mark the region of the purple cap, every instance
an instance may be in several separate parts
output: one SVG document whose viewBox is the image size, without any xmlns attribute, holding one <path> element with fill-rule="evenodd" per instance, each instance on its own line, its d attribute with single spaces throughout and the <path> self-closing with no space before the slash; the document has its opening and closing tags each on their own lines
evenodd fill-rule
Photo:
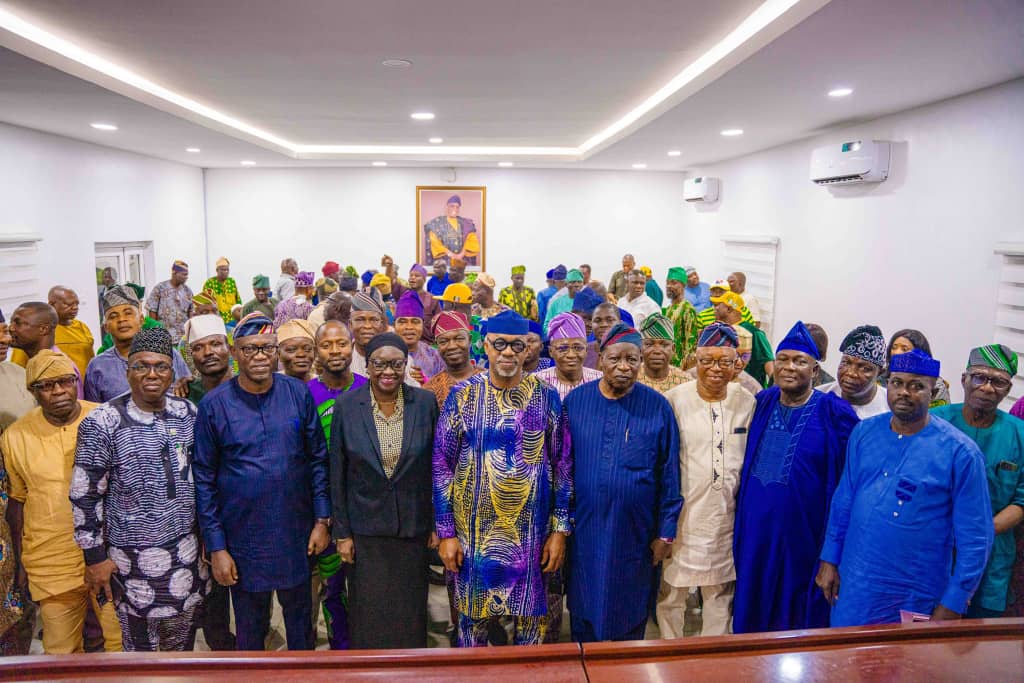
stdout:
<svg viewBox="0 0 1024 683">
<path fill-rule="evenodd" d="M 585 340 L 587 338 L 587 334 L 584 321 L 580 316 L 570 312 L 555 315 L 548 324 L 548 331 L 549 339 L 581 338 Z"/>
<path fill-rule="evenodd" d="M 315 280 L 315 273 L 311 271 L 299 271 L 295 277 L 295 287 L 312 287 Z"/>
<path fill-rule="evenodd" d="M 424 307 L 419 296 L 415 291 L 408 290 L 402 294 L 397 303 L 394 314 L 396 318 L 416 318 L 423 319 L 424 315 Z"/>
<path fill-rule="evenodd" d="M 418 263 L 414 263 L 410 269 L 410 274 L 414 272 L 418 273 L 423 276 L 426 276 L 428 273 L 427 269 L 422 265 Z"/>
</svg>

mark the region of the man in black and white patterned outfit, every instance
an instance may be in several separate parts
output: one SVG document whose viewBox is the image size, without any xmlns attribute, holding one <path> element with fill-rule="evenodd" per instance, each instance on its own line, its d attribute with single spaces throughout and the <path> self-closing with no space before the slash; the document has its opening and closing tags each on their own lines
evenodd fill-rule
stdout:
<svg viewBox="0 0 1024 683">
<path fill-rule="evenodd" d="M 83 549 L 86 565 L 85 581 L 95 595 L 103 594 L 115 602 L 126 651 L 187 650 L 193 649 L 197 619 L 196 612 L 209 588 L 210 569 L 199 562 L 199 543 L 191 467 L 196 410 L 190 402 L 166 394 L 174 378 L 171 336 L 162 327 L 140 331 L 134 338 L 128 359 L 129 391 L 96 408 L 80 425 L 70 492 L 77 544 Z"/>
</svg>

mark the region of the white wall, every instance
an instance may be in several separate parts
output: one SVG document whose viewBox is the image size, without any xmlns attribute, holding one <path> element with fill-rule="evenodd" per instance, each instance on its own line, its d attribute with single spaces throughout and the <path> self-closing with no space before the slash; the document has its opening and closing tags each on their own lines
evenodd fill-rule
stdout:
<svg viewBox="0 0 1024 683">
<path fill-rule="evenodd" d="M 354 266 L 361 271 L 378 267 L 381 254 L 389 253 L 406 273 L 416 254 L 416 185 L 442 185 L 439 169 L 362 168 L 254 169 L 209 170 L 206 174 L 209 257 L 227 256 L 245 297 L 250 296 L 250 277 L 260 271 L 276 280 L 281 258 L 294 256 L 303 270 L 319 270 L 327 259 Z M 605 281 L 620 267 L 622 253 L 632 249 L 639 261 L 664 274 L 682 245 L 682 174 L 510 169 L 459 169 L 456 185 L 483 185 L 487 187 L 486 269 L 501 283 L 507 282 L 511 265 L 526 264 L 528 284 L 543 288 L 545 271 L 563 261 L 570 269 L 585 261 L 592 265 L 595 278 Z"/>
<path fill-rule="evenodd" d="M 531 284 L 542 287 L 543 272 L 558 262 L 593 264 L 595 277 L 606 280 L 628 249 L 663 278 L 668 266 L 694 263 L 707 281 L 721 276 L 721 235 L 766 234 L 781 237 L 778 268 L 776 330 L 785 330 L 798 318 L 823 324 L 833 337 L 828 367 L 834 371 L 840 338 L 855 325 L 871 321 L 890 333 L 901 326 L 923 329 L 954 386 L 969 348 L 992 339 L 998 263 L 992 247 L 1000 241 L 1024 241 L 1024 124 L 1024 79 L 692 172 L 721 177 L 723 194 L 717 204 L 697 207 L 681 202 L 681 175 L 664 173 L 460 168 L 456 184 L 488 186 L 487 269 L 504 282 L 511 264 L 525 263 Z M 191 285 L 199 286 L 219 254 L 229 256 L 245 298 L 251 276 L 259 271 L 276 278 L 281 257 L 294 256 L 303 268 L 318 270 L 328 258 L 365 270 L 387 251 L 407 270 L 415 250 L 415 185 L 442 185 L 439 169 L 345 168 L 207 170 L 204 178 L 209 250 L 204 242 L 204 180 L 198 169 L 0 124 L 0 233 L 34 232 L 44 236 L 39 248 L 46 270 L 39 295 L 58 280 L 77 289 L 83 300 L 83 320 L 96 327 L 92 253 L 95 242 L 153 240 L 158 279 L 175 257 L 192 263 Z M 810 150 L 822 144 L 861 137 L 894 141 L 892 176 L 883 184 L 837 188 L 814 187 L 807 179 Z"/>
<path fill-rule="evenodd" d="M 94 265 L 95 242 L 153 241 L 156 281 L 168 278 L 172 260 L 181 258 L 192 264 L 191 284 L 201 283 L 206 276 L 202 170 L 194 168 L 0 123 L 0 234 L 35 233 L 43 238 L 38 244 L 41 265 L 39 300 L 45 300 L 48 288 L 57 283 L 75 288 L 81 299 L 81 318 L 100 340 Z"/>
<path fill-rule="evenodd" d="M 721 201 L 706 207 L 688 207 L 684 214 L 684 243 L 693 248 L 693 261 L 712 267 L 703 275 L 709 280 L 720 259 L 720 236 L 734 234 L 763 234 L 779 236 L 775 329 L 782 335 L 797 319 L 822 324 L 832 337 L 828 366 L 833 372 L 838 359 L 838 346 L 846 332 L 858 324 L 877 323 L 887 335 L 906 326 L 924 331 L 957 397 L 962 395 L 958 380 L 970 348 L 993 340 L 999 258 L 992 252 L 996 242 L 1024 240 L 1024 79 L 694 171 L 722 179 Z M 807 178 L 811 151 L 815 146 L 863 138 L 890 140 L 894 142 L 891 175 L 885 183 L 831 188 L 814 186 Z"/>
</svg>

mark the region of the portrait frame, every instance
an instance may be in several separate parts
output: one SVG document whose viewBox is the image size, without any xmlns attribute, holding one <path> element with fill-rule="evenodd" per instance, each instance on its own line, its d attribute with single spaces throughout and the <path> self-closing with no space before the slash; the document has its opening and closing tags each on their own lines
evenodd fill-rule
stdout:
<svg viewBox="0 0 1024 683">
<path fill-rule="evenodd" d="M 475 233 L 478 249 L 477 256 L 467 259 L 466 272 L 483 272 L 486 266 L 486 186 L 440 186 L 416 186 L 416 261 L 430 270 L 436 257 L 431 253 L 431 244 L 447 250 L 462 247 L 471 233 Z M 447 218 L 447 199 L 457 195 L 460 199 L 457 217 L 472 222 L 471 229 L 464 220 L 459 220 L 461 235 L 440 219 Z"/>
</svg>

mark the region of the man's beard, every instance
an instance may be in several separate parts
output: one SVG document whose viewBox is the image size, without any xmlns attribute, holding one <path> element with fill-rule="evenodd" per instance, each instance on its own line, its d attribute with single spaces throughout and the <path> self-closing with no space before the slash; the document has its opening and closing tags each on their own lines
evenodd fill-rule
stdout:
<svg viewBox="0 0 1024 683">
<path fill-rule="evenodd" d="M 509 379 L 514 377 L 520 372 L 520 368 L 514 368 L 510 370 L 503 370 L 499 367 L 495 366 L 495 371 L 496 375 L 504 379 Z"/>
</svg>

